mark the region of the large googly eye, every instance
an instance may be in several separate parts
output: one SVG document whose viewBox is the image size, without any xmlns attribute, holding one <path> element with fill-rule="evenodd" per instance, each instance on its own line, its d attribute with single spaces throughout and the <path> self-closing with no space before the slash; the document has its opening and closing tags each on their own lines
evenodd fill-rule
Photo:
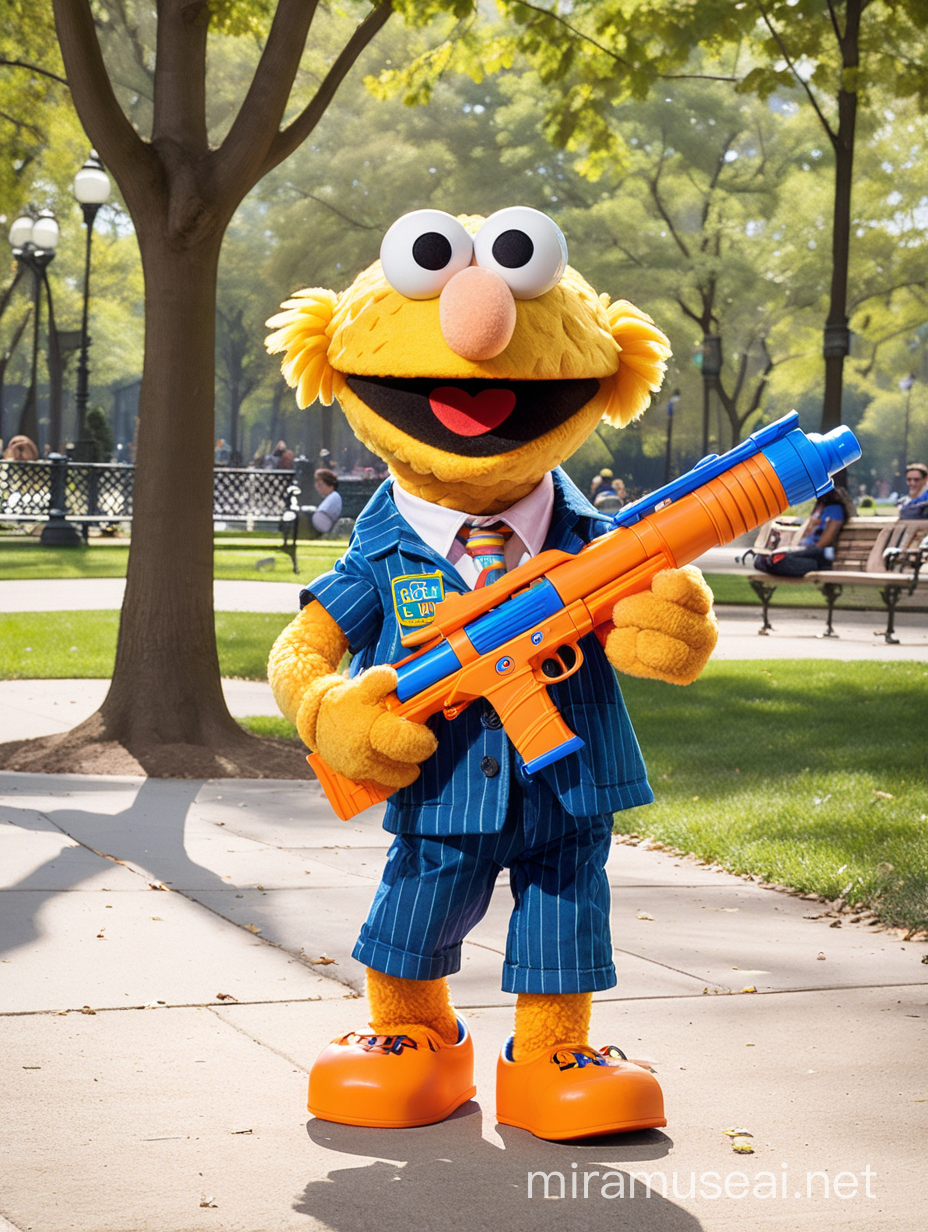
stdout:
<svg viewBox="0 0 928 1232">
<path fill-rule="evenodd" d="M 453 275 L 471 264 L 473 253 L 473 238 L 458 220 L 445 212 L 431 209 L 423 209 L 403 215 L 390 228 L 382 241 L 380 256 L 384 275 L 392 288 L 412 300 L 436 298 Z"/>
<path fill-rule="evenodd" d="M 516 299 L 532 299 L 545 293 L 559 282 L 567 265 L 567 244 L 562 232 L 555 222 L 542 212 L 528 207 L 511 207 L 496 212 L 483 223 L 475 237 L 474 248 L 477 265 L 499 273 L 507 283 Z"/>
</svg>

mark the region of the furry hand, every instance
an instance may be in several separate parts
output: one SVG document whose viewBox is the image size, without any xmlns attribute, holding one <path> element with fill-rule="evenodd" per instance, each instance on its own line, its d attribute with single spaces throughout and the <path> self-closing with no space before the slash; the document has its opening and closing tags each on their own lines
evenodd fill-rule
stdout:
<svg viewBox="0 0 928 1232">
<path fill-rule="evenodd" d="M 717 643 L 718 625 L 712 609 L 712 594 L 698 569 L 693 566 L 675 570 L 664 570 L 654 577 L 650 591 L 621 600 L 616 604 L 613 614 L 614 628 L 606 639 L 605 650 L 610 663 L 618 670 L 628 675 L 658 679 L 680 685 L 689 684 L 699 676 Z"/>
<path fill-rule="evenodd" d="M 368 780 L 395 789 L 410 785 L 419 775 L 418 764 L 432 754 L 438 745 L 429 727 L 402 718 L 388 708 L 386 699 L 396 688 L 397 678 L 395 670 L 387 665 L 374 666 L 352 680 L 330 676 L 319 682 L 302 706 L 297 725 L 303 737 L 332 769 L 354 780 Z"/>
</svg>

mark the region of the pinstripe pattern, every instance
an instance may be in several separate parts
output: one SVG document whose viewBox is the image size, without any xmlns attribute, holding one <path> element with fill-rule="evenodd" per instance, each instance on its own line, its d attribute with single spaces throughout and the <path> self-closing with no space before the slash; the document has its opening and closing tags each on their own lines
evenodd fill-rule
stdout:
<svg viewBox="0 0 928 1232">
<path fill-rule="evenodd" d="M 609 927 L 609 887 L 604 870 L 611 839 L 611 815 L 577 819 L 566 829 L 558 803 L 546 788 L 538 787 L 526 793 L 514 789 L 505 826 L 497 835 L 426 838 L 416 835 L 398 835 L 389 852 L 385 872 L 352 956 L 366 965 L 397 977 L 433 980 L 461 969 L 461 942 L 486 913 L 498 872 L 509 867 L 513 901 L 502 980 L 505 992 L 561 993 L 597 991 L 615 986 Z"/>
<path fill-rule="evenodd" d="M 391 597 L 391 580 L 409 575 L 440 573 L 445 593 L 467 590 L 456 570 L 421 540 L 395 508 L 389 480 L 376 493 L 358 520 L 346 555 L 300 595 L 302 604 L 317 598 L 345 632 L 353 654 L 352 675 L 372 664 L 397 660 L 405 654 Z M 513 776 L 521 782 L 521 758 L 509 759 L 510 743 L 503 732 L 487 725 L 487 710 L 478 703 L 450 723 L 439 714 L 429 721 L 439 741 L 438 753 L 426 761 L 416 782 L 391 797 L 384 825 L 390 832 L 432 835 L 499 832 L 504 823 Z M 551 697 L 572 729 L 584 739 L 586 747 L 539 772 L 570 816 L 587 817 L 648 803 L 653 799 L 638 746 L 614 674 L 596 637 L 583 638 L 584 665 L 576 675 L 548 689 Z M 561 470 L 554 471 L 555 497 L 551 526 L 545 547 L 573 551 L 609 528 Z M 497 776 L 488 779 L 478 768 L 484 757 L 491 757 L 501 766 Z"/>
<path fill-rule="evenodd" d="M 461 941 L 486 912 L 499 869 L 508 866 L 514 902 L 503 973 L 505 991 L 559 993 L 594 991 L 615 986 L 609 927 L 609 889 L 604 870 L 614 811 L 653 801 L 640 752 L 614 674 L 595 635 L 580 643 L 586 660 L 577 675 L 549 688 L 550 696 L 585 746 L 529 779 L 493 711 L 484 704 L 473 704 L 452 722 L 439 715 L 429 721 L 438 739 L 438 752 L 423 763 L 418 781 L 390 797 L 383 825 L 397 837 L 353 956 L 376 970 L 406 978 L 431 979 L 459 970 Z M 459 572 L 420 538 L 396 510 L 389 480 L 379 489 L 358 520 L 346 556 L 301 594 L 301 604 L 316 598 L 344 630 L 353 654 L 352 675 L 375 663 L 392 662 L 403 656 L 393 581 L 439 573 L 445 593 L 467 590 Z M 554 471 L 554 508 L 545 547 L 574 552 L 609 527 L 560 469 Z"/>
</svg>

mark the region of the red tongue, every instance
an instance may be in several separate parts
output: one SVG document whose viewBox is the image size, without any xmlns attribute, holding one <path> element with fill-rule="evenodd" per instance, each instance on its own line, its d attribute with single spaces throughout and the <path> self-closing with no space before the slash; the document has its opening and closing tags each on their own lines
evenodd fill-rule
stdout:
<svg viewBox="0 0 928 1232">
<path fill-rule="evenodd" d="M 516 402 L 516 395 L 512 390 L 491 388 L 482 391 L 473 397 L 464 390 L 453 386 L 442 386 L 433 390 L 429 398 L 431 409 L 440 422 L 451 431 L 460 436 L 476 436 L 490 431 L 502 423 L 513 410 Z"/>
</svg>

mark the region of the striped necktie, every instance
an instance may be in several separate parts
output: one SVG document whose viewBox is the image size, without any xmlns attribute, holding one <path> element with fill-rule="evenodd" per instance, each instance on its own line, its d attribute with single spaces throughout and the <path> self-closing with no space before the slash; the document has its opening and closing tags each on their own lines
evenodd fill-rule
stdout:
<svg viewBox="0 0 928 1232">
<path fill-rule="evenodd" d="M 478 526 L 463 525 L 457 536 L 464 543 L 466 554 L 473 559 L 479 571 L 479 575 L 474 588 L 479 589 L 491 584 L 503 576 L 506 571 L 504 552 L 506 542 L 513 533 L 512 528 L 501 522 Z"/>
</svg>

